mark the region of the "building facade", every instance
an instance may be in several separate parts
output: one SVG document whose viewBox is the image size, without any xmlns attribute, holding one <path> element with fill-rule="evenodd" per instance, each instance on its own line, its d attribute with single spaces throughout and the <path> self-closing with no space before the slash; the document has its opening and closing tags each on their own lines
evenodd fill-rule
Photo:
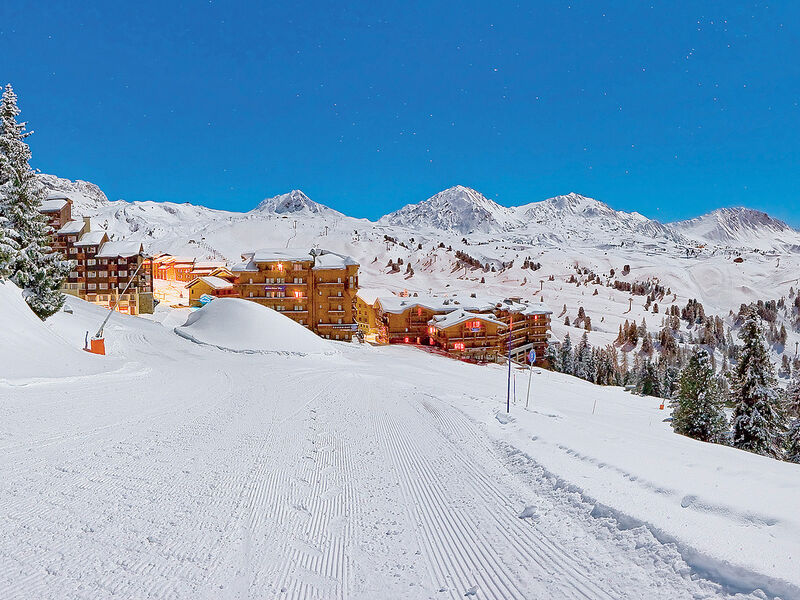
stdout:
<svg viewBox="0 0 800 600">
<path fill-rule="evenodd" d="M 349 341 L 357 331 L 355 316 L 355 298 L 358 287 L 358 263 L 350 257 L 325 250 L 279 249 L 264 249 L 242 254 L 243 262 L 231 269 L 235 276 L 235 288 L 239 297 L 265 305 L 291 318 L 324 338 Z"/>
<path fill-rule="evenodd" d="M 498 360 L 511 354 L 512 359 L 525 362 L 530 351 L 536 351 L 537 364 L 543 364 L 549 336 L 551 311 L 542 305 L 534 302 L 525 302 L 520 298 L 480 298 L 473 294 L 466 296 L 454 294 L 449 296 L 383 296 L 376 299 L 375 308 L 379 332 L 377 340 L 381 343 L 403 343 L 427 346 L 437 346 L 456 356 L 477 360 Z M 454 330 L 440 331 L 439 323 L 451 323 L 443 317 L 462 314 L 476 315 L 473 336 L 462 330 L 471 319 L 466 318 L 453 325 Z M 459 343 L 459 348 L 454 347 L 452 343 Z M 482 338 L 475 341 L 469 338 Z"/>
<path fill-rule="evenodd" d="M 52 195 L 40 206 L 40 211 L 47 216 L 48 222 L 52 228 L 52 245 L 64 258 L 72 262 L 72 267 L 62 287 L 64 292 L 105 307 L 113 306 L 121 312 L 136 314 L 153 312 L 152 264 L 145 256 L 141 242 L 111 241 L 104 230 L 92 231 L 89 217 L 73 221 L 71 212 L 72 201 L 64 196 Z M 130 287 L 122 293 L 130 279 Z"/>
</svg>

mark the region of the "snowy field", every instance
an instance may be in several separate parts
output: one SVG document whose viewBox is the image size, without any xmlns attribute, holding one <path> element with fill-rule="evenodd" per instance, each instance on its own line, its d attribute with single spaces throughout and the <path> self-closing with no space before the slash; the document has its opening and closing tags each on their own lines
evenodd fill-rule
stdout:
<svg viewBox="0 0 800 600">
<path fill-rule="evenodd" d="M 107 358 L 90 357 L 92 375 L 70 376 L 55 367 L 37 379 L 18 375 L 12 352 L 3 355 L 0 379 L 0 595 L 4 599 L 188 598 L 539 599 L 800 598 L 800 467 L 718 446 L 706 445 L 673 434 L 656 399 L 644 399 L 556 374 L 534 371 L 530 410 L 522 405 L 527 374 L 519 372 L 511 419 L 504 418 L 506 371 L 500 366 L 471 366 L 407 347 L 373 347 L 334 343 L 335 352 L 271 352 L 269 342 L 257 353 L 232 352 L 175 335 L 187 312 L 162 312 L 153 320 L 115 315 L 106 329 Z M 72 299 L 73 314 L 58 313 L 37 336 L 54 366 L 98 326 L 103 310 Z M 2 326 L 14 318 L 8 301 L 0 303 Z"/>
</svg>

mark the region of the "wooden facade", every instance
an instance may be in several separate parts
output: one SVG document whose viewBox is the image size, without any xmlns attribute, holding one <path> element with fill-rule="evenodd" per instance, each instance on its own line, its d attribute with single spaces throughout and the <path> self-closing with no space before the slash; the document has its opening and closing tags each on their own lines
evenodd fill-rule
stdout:
<svg viewBox="0 0 800 600">
<path fill-rule="evenodd" d="M 121 312 L 136 314 L 153 312 L 153 289 L 151 263 L 145 258 L 141 242 L 110 241 L 105 231 L 91 231 L 90 219 L 73 220 L 71 212 L 72 200 L 62 196 L 52 196 L 42 204 L 41 211 L 46 215 L 53 230 L 52 235 L 52 246 L 67 260 L 71 261 L 72 267 L 62 287 L 62 291 L 106 307 L 113 305 Z M 138 267 L 138 273 L 125 294 L 120 294 Z"/>
<path fill-rule="evenodd" d="M 459 358 L 480 362 L 495 362 L 504 356 L 503 339 L 507 337 L 508 325 L 490 315 L 474 313 L 462 310 L 458 310 L 445 315 L 438 315 L 430 321 L 429 326 L 430 343 L 439 347 Z"/>
<path fill-rule="evenodd" d="M 524 362 L 529 352 L 535 350 L 538 364 L 542 365 L 550 334 L 550 323 L 551 311 L 535 303 L 523 302 L 521 298 L 491 299 L 480 299 L 472 295 L 468 297 L 403 297 L 391 296 L 378 298 L 375 304 L 376 316 L 379 332 L 378 341 L 382 343 L 404 343 L 428 346 L 435 345 L 454 355 L 475 360 L 497 360 L 511 353 L 512 359 Z M 471 337 L 465 331 L 456 329 L 442 333 L 436 326 L 446 316 L 464 313 L 477 315 L 478 320 L 484 319 Z M 460 337 L 456 342 L 465 346 L 454 348 L 451 342 Z M 478 340 L 467 341 L 470 338 L 482 338 Z"/>
<path fill-rule="evenodd" d="M 289 249 L 261 250 L 243 255 L 244 262 L 231 268 L 236 276 L 235 285 L 239 297 L 260 303 L 284 314 L 324 338 L 349 341 L 357 331 L 355 316 L 355 297 L 358 287 L 358 264 L 349 257 L 323 250 L 309 251 Z"/>
</svg>

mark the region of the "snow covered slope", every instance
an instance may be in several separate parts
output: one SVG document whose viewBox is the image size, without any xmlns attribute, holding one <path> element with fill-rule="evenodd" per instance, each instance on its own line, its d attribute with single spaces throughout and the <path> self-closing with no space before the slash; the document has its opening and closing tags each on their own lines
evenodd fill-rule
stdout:
<svg viewBox="0 0 800 600">
<path fill-rule="evenodd" d="M 0 382 L 10 382 L 21 383 L 26 380 L 46 381 L 55 378 L 87 376 L 107 371 L 116 365 L 112 362 L 82 351 L 84 341 L 83 332 L 68 341 L 54 332 L 32 312 L 24 300 L 20 289 L 10 282 L 0 280 L 0 356 Z"/>
<path fill-rule="evenodd" d="M 342 352 L 314 356 L 235 353 L 189 342 L 154 322 L 116 314 L 107 328 L 107 344 L 127 368 L 88 379 L 71 378 L 25 386 L 0 381 L 0 588 L 3 599 L 186 598 L 304 598 L 348 600 L 431 599 L 552 600 L 762 600 L 780 595 L 786 600 L 800 597 L 800 519 L 797 488 L 798 466 L 672 434 L 656 399 L 634 397 L 617 388 L 602 388 L 558 374 L 534 371 L 530 411 L 520 398 L 504 416 L 507 371 L 500 365 L 474 366 L 406 347 L 375 348 L 330 342 Z M 66 337 L 96 325 L 99 308 L 75 299 L 73 313 L 53 316 L 52 329 Z M 53 359 L 63 361 L 69 353 L 53 344 Z M 31 322 L 20 330 L 26 339 L 38 331 Z"/>
<path fill-rule="evenodd" d="M 278 353 L 309 354 L 330 353 L 336 351 L 331 343 L 321 338 L 286 316 L 260 304 L 237 298 L 218 298 L 202 308 L 191 313 L 183 325 L 174 329 L 177 334 L 196 342 L 238 352 L 253 353 L 273 352 Z"/>
<path fill-rule="evenodd" d="M 756 248 L 784 252 L 800 252 L 800 232 L 779 219 L 774 218 L 763 212 L 741 207 L 718 209 L 710 213 L 693 219 L 671 223 L 672 228 L 691 238 L 713 244 L 739 248 Z"/>
<path fill-rule="evenodd" d="M 413 228 L 430 228 L 458 234 L 483 233 L 496 233 L 519 224 L 513 209 L 506 208 L 487 198 L 473 189 L 459 185 L 447 189 L 418 204 L 410 204 L 381 218 L 378 223 Z"/>
<path fill-rule="evenodd" d="M 313 214 L 343 217 L 342 213 L 314 201 L 309 198 L 306 194 L 299 190 L 292 190 L 291 192 L 263 200 L 252 212 L 254 213 L 291 214 L 298 216 Z"/>
</svg>

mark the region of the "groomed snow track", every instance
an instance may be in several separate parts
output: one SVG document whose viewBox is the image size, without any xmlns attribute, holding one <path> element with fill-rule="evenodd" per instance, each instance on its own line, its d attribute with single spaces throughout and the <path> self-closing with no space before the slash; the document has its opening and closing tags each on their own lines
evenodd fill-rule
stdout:
<svg viewBox="0 0 800 600">
<path fill-rule="evenodd" d="M 92 379 L 40 381 L 35 384 L 1 385 L 0 422 L 0 596 L 4 599 L 186 598 L 347 599 L 559 599 L 572 600 L 730 598 L 721 587 L 694 575 L 674 548 L 660 543 L 644 528 L 624 532 L 593 517 L 578 495 L 553 483 L 546 475 L 515 461 L 514 451 L 497 443 L 458 406 L 467 399 L 466 390 L 436 390 L 437 369 L 446 369 L 453 363 L 405 350 L 344 350 L 337 356 L 307 357 L 236 354 L 194 344 L 156 326 L 144 329 L 109 327 L 110 353 L 129 361 L 130 369 Z"/>
</svg>

